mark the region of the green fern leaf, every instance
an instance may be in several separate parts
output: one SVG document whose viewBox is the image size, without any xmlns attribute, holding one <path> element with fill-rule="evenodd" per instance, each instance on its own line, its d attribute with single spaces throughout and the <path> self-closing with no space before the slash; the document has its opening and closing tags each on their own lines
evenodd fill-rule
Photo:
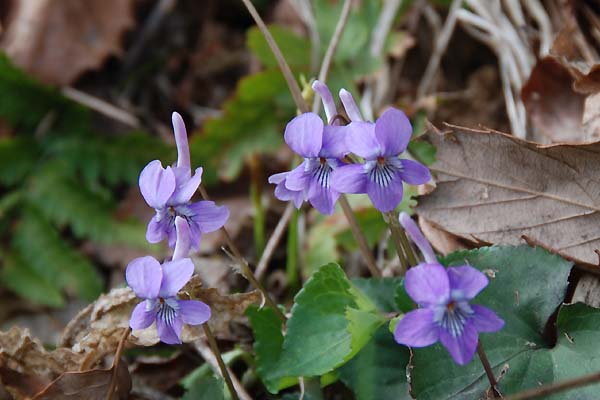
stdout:
<svg viewBox="0 0 600 400">
<path fill-rule="evenodd" d="M 96 298 L 103 290 L 102 279 L 93 265 L 77 251 L 61 238 L 59 233 L 38 211 L 31 207 L 26 207 L 12 237 L 13 248 L 21 257 L 38 274 L 57 287 L 86 300 L 90 301 Z"/>
<path fill-rule="evenodd" d="M 33 302 L 55 307 L 63 307 L 65 302 L 61 292 L 51 283 L 41 276 L 16 254 L 10 253 L 3 257 L 4 268 L 1 270 L 0 279 L 5 286 L 13 291 L 21 297 Z"/>
</svg>

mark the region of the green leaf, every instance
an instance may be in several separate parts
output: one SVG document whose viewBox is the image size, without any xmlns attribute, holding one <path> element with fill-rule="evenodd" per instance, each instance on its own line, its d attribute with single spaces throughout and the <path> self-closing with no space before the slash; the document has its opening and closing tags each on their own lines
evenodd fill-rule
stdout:
<svg viewBox="0 0 600 400">
<path fill-rule="evenodd" d="M 329 264 L 324 266 L 311 277 L 305 284 L 304 288 L 297 294 L 292 311 L 292 315 L 287 324 L 288 331 L 284 340 L 282 357 L 280 362 L 281 374 L 285 376 L 318 376 L 330 371 L 348 360 L 358 349 L 352 349 L 353 340 L 352 335 L 360 334 L 356 330 L 350 331 L 350 323 L 347 318 L 346 313 L 349 308 L 358 308 L 357 298 L 352 292 L 353 287 L 343 271 L 337 264 Z M 374 332 L 372 324 L 360 327 L 353 324 L 354 328 L 371 330 L 370 335 Z M 365 332 L 360 335 L 369 333 Z"/>
<path fill-rule="evenodd" d="M 351 360 L 338 370 L 340 378 L 355 394 L 357 400 L 386 399 L 411 399 L 408 390 L 408 385 L 406 377 L 406 369 L 410 356 L 408 348 L 397 344 L 394 340 L 392 334 L 388 331 L 387 326 L 381 326 L 377 331 L 371 341 Z"/>
<path fill-rule="evenodd" d="M 296 296 L 291 318 L 287 321 L 287 334 L 282 336 L 280 323 L 271 311 L 249 312 L 257 343 L 255 347 L 258 361 L 258 372 L 270 392 L 281 390 L 283 378 L 320 376 L 343 364 L 355 355 L 369 340 L 374 333 L 386 320 L 375 310 L 375 304 L 350 282 L 341 268 L 336 264 L 328 264 L 319 269 L 305 284 L 303 288 Z"/>
<path fill-rule="evenodd" d="M 58 308 L 64 306 L 64 298 L 56 286 L 49 282 L 16 254 L 9 253 L 4 255 L 3 260 L 4 267 L 1 271 L 1 280 L 4 285 L 19 295 L 23 298 L 35 303 L 38 303 Z"/>
<path fill-rule="evenodd" d="M 65 289 L 69 292 L 77 294 L 81 298 L 90 301 L 96 299 L 103 289 L 103 281 L 92 264 L 78 252 L 63 241 L 54 227 L 38 212 L 30 207 L 24 209 L 24 211 L 12 237 L 13 248 L 19 253 L 23 261 L 30 265 L 33 272 L 37 273 L 41 278 L 52 284 L 58 289 Z"/>
<path fill-rule="evenodd" d="M 299 70 L 308 66 L 310 62 L 310 44 L 308 40 L 298 35 L 291 30 L 281 26 L 275 25 L 269 25 L 268 27 L 271 34 L 275 40 L 289 66 L 294 70 Z M 258 27 L 254 26 L 247 31 L 247 46 L 265 67 L 274 69 L 278 67 L 277 62 L 263 35 Z"/>
<path fill-rule="evenodd" d="M 22 181 L 25 177 L 33 168 L 37 160 L 39 150 L 37 145 L 33 140 L 23 137 L 18 137 L 14 138 L 4 138 L 0 139 L 0 185 L 5 186 L 12 186 Z"/>
<path fill-rule="evenodd" d="M 403 281 L 403 277 L 387 277 L 383 278 L 356 278 L 352 279 L 352 284 L 371 299 L 376 305 L 380 312 L 385 313 L 400 311 L 401 309 L 394 300 L 397 291 Z"/>
<path fill-rule="evenodd" d="M 38 128 L 45 117 L 50 123 L 50 131 L 66 133 L 76 131 L 88 131 L 89 119 L 89 112 L 84 108 L 65 98 L 55 89 L 44 86 L 13 65 L 7 56 L 0 53 L 0 98 L 0 117 L 8 122 L 10 126 L 21 134 L 25 133 L 32 135 Z"/>
<path fill-rule="evenodd" d="M 433 164 L 435 162 L 437 149 L 431 143 L 421 140 L 413 140 L 409 142 L 408 148 L 409 152 L 416 158 L 416 160 L 428 166 Z"/>
<path fill-rule="evenodd" d="M 141 247 L 148 246 L 144 242 L 144 228 L 140 222 L 126 221 L 118 221 L 113 218 L 112 214 L 114 206 L 112 202 L 93 192 L 79 181 L 62 161 L 56 160 L 43 165 L 32 178 L 29 184 L 28 199 L 47 219 L 60 227 L 69 226 L 77 238 L 87 238 L 107 244 L 118 242 L 127 243 Z"/>
<path fill-rule="evenodd" d="M 246 159 L 256 153 L 275 153 L 283 143 L 283 129 L 290 116 L 294 114 L 295 107 L 288 93 L 285 81 L 278 70 L 270 70 L 246 77 L 239 82 L 233 97 L 225 103 L 222 117 L 205 122 L 203 134 L 193 136 L 190 140 L 191 155 L 195 163 L 205 166 L 204 183 L 215 184 L 219 178 L 230 180 L 235 179 L 241 171 Z"/>
<path fill-rule="evenodd" d="M 225 400 L 224 387 L 224 382 L 222 378 L 212 376 L 214 377 L 203 377 L 193 382 L 187 389 L 188 389 L 182 398 L 182 400 Z"/>
<path fill-rule="evenodd" d="M 535 372 L 535 365 L 542 365 L 544 355 L 533 350 L 547 347 L 543 332 L 550 317 L 563 301 L 572 264 L 540 248 L 534 248 L 524 245 L 515 247 L 497 246 L 452 254 L 441 261 L 447 265 L 472 265 L 490 276 L 490 283 L 473 301 L 488 307 L 496 312 L 505 322 L 504 328 L 496 333 L 479 336 L 497 376 L 504 365 L 508 364 L 509 368 L 500 383 L 500 389 L 506 394 L 515 392 L 516 387 L 509 384 L 505 387 L 506 382 L 523 382 L 527 379 L 512 362 L 525 356 L 531 363 L 529 374 Z M 454 363 L 446 350 L 439 343 L 427 348 L 414 349 L 412 380 L 413 395 L 420 399 L 467 399 L 478 398 L 489 385 L 477 356 L 467 366 L 459 366 Z M 538 375 L 544 382 L 552 378 L 552 369 L 543 368 Z M 524 390 L 524 385 L 515 385 Z"/>
<path fill-rule="evenodd" d="M 298 379 L 294 377 L 280 377 L 276 372 L 278 368 L 278 363 L 281 355 L 284 338 L 281 329 L 281 321 L 272 309 L 265 307 L 259 309 L 256 307 L 249 307 L 246 312 L 251 324 L 254 335 L 254 350 L 256 355 L 257 369 L 257 373 L 267 388 L 272 393 L 276 393 L 280 390 L 297 384 Z"/>
</svg>

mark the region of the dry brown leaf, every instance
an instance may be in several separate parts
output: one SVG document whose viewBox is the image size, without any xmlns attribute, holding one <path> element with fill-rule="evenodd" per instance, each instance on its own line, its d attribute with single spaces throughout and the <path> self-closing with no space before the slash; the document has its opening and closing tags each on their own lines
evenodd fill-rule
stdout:
<svg viewBox="0 0 600 400">
<path fill-rule="evenodd" d="M 70 84 L 85 71 L 99 67 L 107 57 L 121 53 L 121 38 L 124 32 L 134 25 L 134 0 L 13 0 L 4 25 L 5 29 L 0 42 L 0 46 L 17 65 L 46 83 L 60 85 Z"/>
<path fill-rule="evenodd" d="M 449 233 L 438 227 L 430 221 L 421 216 L 418 219 L 419 226 L 427 239 L 435 250 L 443 255 L 447 255 L 455 251 L 469 249 L 456 236 Z"/>
<path fill-rule="evenodd" d="M 552 57 L 547 57 L 538 61 L 531 73 L 529 80 L 522 88 L 521 94 L 525 107 L 534 127 L 553 142 L 581 142 L 587 140 L 583 136 L 582 124 L 585 96 L 572 90 L 574 79 L 566 68 Z"/>
<path fill-rule="evenodd" d="M 91 400 L 106 400 L 113 378 L 114 368 L 107 369 L 97 369 L 79 372 L 67 372 L 63 374 L 55 380 L 41 392 L 36 395 L 32 400 L 78 400 L 82 399 Z M 112 399 L 128 399 L 132 384 L 131 379 L 127 366 L 123 363 L 119 363 L 117 368 L 115 389 Z"/>
<path fill-rule="evenodd" d="M 519 244 L 522 236 L 526 235 L 547 248 L 554 249 L 562 255 L 577 261 L 591 265 L 597 264 L 597 256 L 593 251 L 600 247 L 600 181 L 597 177 L 600 166 L 600 143 L 544 146 L 520 140 L 512 136 L 488 130 L 476 130 L 448 125 L 449 130 L 444 134 L 429 132 L 427 136 L 437 149 L 437 161 L 430 169 L 437 174 L 437 189 L 428 195 L 421 198 L 416 212 L 447 231 L 468 240 L 476 239 L 489 243 Z"/>
<path fill-rule="evenodd" d="M 71 347 L 76 353 L 85 353 L 93 357 L 99 357 L 114 351 L 124 329 L 129 328 L 129 320 L 133 307 L 141 301 L 135 295 L 130 288 L 117 288 L 102 296 L 94 303 L 83 310 L 71 321 L 65 329 L 60 345 L 66 347 Z M 233 339 L 230 329 L 230 322 L 244 323 L 246 319 L 244 314 L 247 307 L 252 304 L 259 304 L 262 298 L 259 292 L 255 291 L 246 293 L 227 295 L 220 295 L 216 289 L 202 289 L 200 279 L 195 275 L 179 293 L 179 297 L 183 299 L 197 299 L 203 301 L 210 306 L 212 314 L 208 324 L 216 337 L 222 339 Z M 154 324 L 145 330 L 134 330 L 127 341 L 132 344 L 144 346 L 149 346 L 158 343 L 159 339 Z M 202 326 L 192 326 L 184 324 L 181 338 L 183 342 L 188 343 L 203 337 L 204 333 Z"/>
</svg>

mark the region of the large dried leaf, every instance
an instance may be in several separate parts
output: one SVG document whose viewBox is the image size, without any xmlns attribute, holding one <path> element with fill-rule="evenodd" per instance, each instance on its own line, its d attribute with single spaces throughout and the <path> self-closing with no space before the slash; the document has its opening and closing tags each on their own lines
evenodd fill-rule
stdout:
<svg viewBox="0 0 600 400">
<path fill-rule="evenodd" d="M 134 24 L 133 12 L 134 0 L 13 0 L 9 12 L 0 46 L 12 59 L 20 67 L 33 74 L 46 83 L 61 85 L 72 83 L 82 72 L 99 67 L 107 57 L 121 52 L 121 35 Z"/>
<path fill-rule="evenodd" d="M 115 381 L 111 399 L 128 399 L 132 384 L 130 374 L 125 364 L 119 363 L 115 374 L 114 367 L 107 369 L 97 369 L 79 372 L 68 372 L 63 374 L 42 391 L 35 396 L 32 400 L 76 400 L 80 399 L 93 400 L 105 400 L 114 378 Z"/>
<path fill-rule="evenodd" d="M 130 288 L 117 288 L 100 297 L 97 301 L 80 312 L 66 327 L 61 340 L 61 346 L 72 347 L 73 351 L 89 354 L 102 355 L 114 351 L 124 329 L 129 328 L 129 320 L 133 307 L 142 300 L 137 298 Z M 259 304 L 262 298 L 259 292 L 255 291 L 246 293 L 227 295 L 220 295 L 216 289 L 205 289 L 201 287 L 200 279 L 195 275 L 179 293 L 180 299 L 198 299 L 209 305 L 212 313 L 209 324 L 215 336 L 222 339 L 229 339 L 233 338 L 230 328 L 230 322 L 245 323 L 246 319 L 244 313 L 249 304 Z M 128 340 L 132 344 L 144 346 L 154 345 L 160 341 L 154 324 L 147 329 L 133 331 Z M 187 343 L 204 337 L 203 328 L 199 326 L 192 326 L 184 324 L 181 340 Z"/>
<path fill-rule="evenodd" d="M 428 139 L 437 147 L 437 162 L 430 168 L 437 174 L 437 188 L 430 194 L 421 198 L 417 209 L 418 213 L 448 232 L 468 240 L 479 240 L 490 243 L 519 244 L 523 235 L 547 248 L 580 262 L 595 265 L 598 260 L 594 250 L 600 247 L 600 181 L 597 177 L 600 166 L 600 143 L 580 145 L 561 145 L 543 146 L 520 140 L 512 136 L 492 131 L 476 130 L 453 126 L 448 126 L 450 130 L 441 134 L 437 132 L 428 132 Z"/>
</svg>

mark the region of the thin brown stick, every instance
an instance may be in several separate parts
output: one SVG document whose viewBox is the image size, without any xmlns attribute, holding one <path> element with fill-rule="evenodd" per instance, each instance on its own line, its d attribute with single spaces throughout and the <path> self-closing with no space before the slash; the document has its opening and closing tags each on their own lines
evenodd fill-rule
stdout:
<svg viewBox="0 0 600 400">
<path fill-rule="evenodd" d="M 225 238 L 227 244 L 233 255 L 235 260 L 239 266 L 242 274 L 252 285 L 261 292 L 267 305 L 271 307 L 284 324 L 287 320 L 287 319 L 270 296 L 264 287 L 256 278 L 248 263 L 243 256 L 235 244 L 234 244 L 232 239 L 225 227 L 221 227 L 221 231 Z M 206 200 L 210 200 L 208 194 L 203 186 L 199 186 L 200 195 Z"/>
<path fill-rule="evenodd" d="M 117 379 L 118 369 L 122 352 L 124 347 L 124 344 L 132 329 L 128 328 L 123 332 L 118 344 L 113 361 L 112 369 L 113 369 L 109 388 L 106 396 L 106 400 L 112 400 L 114 393 L 118 389 L 117 384 Z"/>
<path fill-rule="evenodd" d="M 275 250 L 279 243 L 294 212 L 294 203 L 289 202 L 276 227 L 270 237 L 266 245 L 262 255 L 255 269 L 255 276 L 257 280 L 261 279 L 265 272 L 268 264 L 272 257 Z"/>
<path fill-rule="evenodd" d="M 600 382 L 600 372 L 596 372 L 591 374 L 576 378 L 562 381 L 557 383 L 542 386 L 537 388 L 524 391 L 512 396 L 505 397 L 505 400 L 525 400 L 543 397 L 570 389 Z"/>
<path fill-rule="evenodd" d="M 207 323 L 205 323 L 202 325 L 210 347 L 217 361 L 221 374 L 224 379 L 229 390 L 231 396 L 233 400 L 239 400 L 239 399 L 228 370 L 223 360 L 219 349 L 214 336 Z"/>
<path fill-rule="evenodd" d="M 103 100 L 71 87 L 66 86 L 61 89 L 61 94 L 69 99 L 85 106 L 106 116 L 129 126 L 136 128 L 140 126 L 139 119 L 134 115 L 111 104 Z"/>
<path fill-rule="evenodd" d="M 382 277 L 381 272 L 377 266 L 373 255 L 364 236 L 361 231 L 352 209 L 345 196 L 342 194 L 339 198 L 339 202 L 347 219 L 353 234 L 365 259 L 367 266 L 373 277 Z"/>
<path fill-rule="evenodd" d="M 482 364 L 489 382 L 493 397 L 496 398 L 502 397 L 501 396 L 497 388 L 497 382 L 485 352 L 483 346 L 479 340 L 477 347 L 477 352 Z"/>
<path fill-rule="evenodd" d="M 283 74 L 296 105 L 299 110 L 304 113 L 309 111 L 308 106 L 304 100 L 301 90 L 291 71 L 291 70 L 278 46 L 263 20 L 250 0 L 242 0 L 242 1 L 246 7 L 264 36 L 269 46 L 277 61 L 282 73 Z"/>
</svg>

